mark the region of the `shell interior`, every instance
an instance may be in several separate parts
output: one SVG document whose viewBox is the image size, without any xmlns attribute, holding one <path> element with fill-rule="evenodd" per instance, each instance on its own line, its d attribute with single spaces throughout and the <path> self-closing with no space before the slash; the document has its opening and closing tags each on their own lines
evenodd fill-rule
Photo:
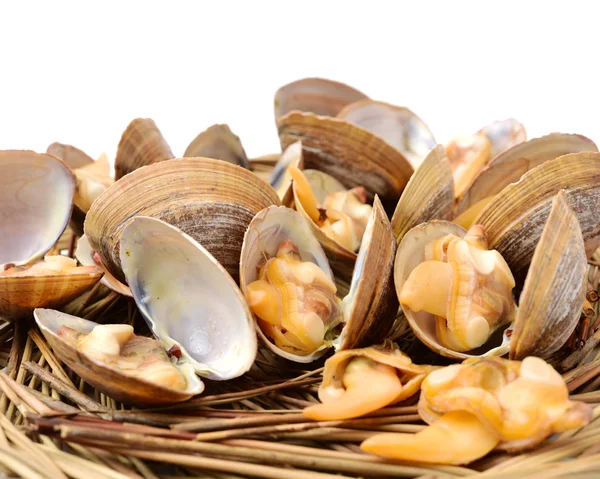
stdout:
<svg viewBox="0 0 600 479">
<path fill-rule="evenodd" d="M 38 154 L 31 151 L 2 151 L 0 155 L 0 202 L 2 213 L 2 220 L 0 224 L 0 236 L 2 240 L 0 251 L 0 266 L 7 264 L 22 265 L 41 257 L 54 245 L 66 227 L 71 214 L 75 185 L 74 177 L 69 168 L 59 159 L 47 154 Z"/>
<path fill-rule="evenodd" d="M 237 377 L 249 370 L 255 358 L 257 345 L 250 312 L 240 291 L 231 277 L 217 261 L 200 244 L 178 229 L 160 220 L 147 217 L 135 217 L 125 228 L 122 235 L 120 252 L 122 267 L 136 303 L 151 329 L 168 350 L 175 344 L 181 349 L 182 357 L 194 367 L 198 374 L 213 379 L 222 380 Z"/>
</svg>

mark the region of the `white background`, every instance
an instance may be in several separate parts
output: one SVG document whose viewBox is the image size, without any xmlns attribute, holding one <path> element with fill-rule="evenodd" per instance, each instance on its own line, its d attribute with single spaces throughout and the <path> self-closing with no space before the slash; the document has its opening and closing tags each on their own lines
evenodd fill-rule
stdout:
<svg viewBox="0 0 600 479">
<path fill-rule="evenodd" d="M 494 120 L 513 116 L 526 125 L 530 138 L 554 131 L 581 133 L 600 143 L 600 6 L 597 2 L 503 1 L 454 2 L 306 1 L 187 2 L 174 0 L 158 2 L 116 1 L 41 2 L 7 1 L 0 5 L 0 149 L 16 148 L 43 151 L 53 141 L 72 143 L 95 157 L 105 150 L 112 159 L 122 131 L 134 117 L 153 117 L 178 157 L 195 135 L 213 123 L 225 122 L 241 137 L 249 157 L 279 151 L 272 107 L 274 91 L 283 84 L 307 76 L 319 76 L 346 82 L 374 98 L 411 108 L 425 120 L 441 143 L 457 133 L 469 133 Z"/>
</svg>

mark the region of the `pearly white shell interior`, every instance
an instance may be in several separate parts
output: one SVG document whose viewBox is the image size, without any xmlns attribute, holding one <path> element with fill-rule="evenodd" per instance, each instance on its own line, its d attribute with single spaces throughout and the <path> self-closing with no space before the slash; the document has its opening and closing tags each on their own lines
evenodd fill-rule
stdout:
<svg viewBox="0 0 600 479">
<path fill-rule="evenodd" d="M 54 245 L 66 227 L 71 214 L 75 185 L 74 178 L 69 168 L 59 159 L 47 154 L 38 154 L 32 151 L 15 151 L 0 151 L 0 236 L 2 243 L 0 250 L 0 266 L 10 263 L 18 265 L 25 264 L 42 256 Z"/>
<path fill-rule="evenodd" d="M 239 289 L 231 277 L 206 249 L 179 229 L 160 220 L 148 217 L 136 217 L 124 228 L 120 245 L 120 258 L 123 270 L 135 301 L 151 329 L 168 350 L 175 344 L 180 347 L 184 359 L 193 365 L 198 374 L 213 379 L 222 380 L 237 377 L 249 370 L 255 358 L 257 345 L 250 312 Z"/>
</svg>

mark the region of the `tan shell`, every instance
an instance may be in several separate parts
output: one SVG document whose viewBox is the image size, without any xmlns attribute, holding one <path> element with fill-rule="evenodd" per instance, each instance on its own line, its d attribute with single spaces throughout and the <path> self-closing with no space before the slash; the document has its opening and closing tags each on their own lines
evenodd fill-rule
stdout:
<svg viewBox="0 0 600 479">
<path fill-rule="evenodd" d="M 546 358 L 563 346 L 577 325 L 579 320 L 585 298 L 586 288 L 587 263 L 583 239 L 577 218 L 570 206 L 565 193 L 562 189 L 553 200 L 551 210 L 534 253 L 524 285 L 512 336 L 510 354 L 510 359 L 522 359 L 528 356 L 535 356 Z"/>
<path fill-rule="evenodd" d="M 600 153 L 576 153 L 567 155 L 548 161 L 526 173 L 519 182 L 507 186 L 492 200 L 476 219 L 474 224 L 482 225 L 487 234 L 490 247 L 497 250 L 507 262 L 515 278 L 518 287 L 522 285 L 537 244 L 550 212 L 552 199 L 563 188 L 579 221 L 584 241 L 592 240 L 600 235 L 600 209 L 598 205 L 600 198 Z"/>
<path fill-rule="evenodd" d="M 270 182 L 270 179 L 275 166 L 281 155 L 280 153 L 268 154 L 257 157 L 248 159 L 250 170 L 258 176 L 265 182 Z"/>
<path fill-rule="evenodd" d="M 349 105 L 337 114 L 337 118 L 348 121 L 370 131 L 387 142 L 403 154 L 410 162 L 415 169 L 436 144 L 434 137 L 427 125 L 413 112 L 407 108 L 391 105 L 383 102 L 367 99 L 363 99 Z"/>
<path fill-rule="evenodd" d="M 115 179 L 119 179 L 129 173 L 141 167 L 174 158 L 172 151 L 153 120 L 149 119 L 139 118 L 132 120 L 122 135 L 119 143 L 115 161 Z"/>
<path fill-rule="evenodd" d="M 375 197 L 372 213 L 366 228 L 357 257 L 348 295 L 344 298 L 342 306 L 346 322 L 340 338 L 340 349 L 348 349 L 365 347 L 383 342 L 387 337 L 394 323 L 399 305 L 393 286 L 394 254 L 396 250 L 396 243 L 391 225 L 379 199 Z"/>
<path fill-rule="evenodd" d="M 141 168 L 113 184 L 95 201 L 87 216 L 84 228 L 93 250 L 99 254 L 103 263 L 118 280 L 124 280 L 119 261 L 119 243 L 122 230 L 133 216 L 149 216 L 160 219 L 182 230 L 204 246 L 226 269 L 234 279 L 238 278 L 239 258 L 245 231 L 255 214 L 269 205 L 279 205 L 279 200 L 274 190 L 250 171 L 223 161 L 204 158 L 187 158 L 164 162 Z"/>
<path fill-rule="evenodd" d="M 306 169 L 318 169 L 336 178 L 348 189 L 363 185 L 372 199 L 376 193 L 386 207 L 393 207 L 399 199 L 401 193 L 413 172 L 413 168 L 405 157 L 388 143 L 364 129 L 343 120 L 315 115 L 311 113 L 292 112 L 279 119 L 278 124 L 281 145 L 284 149 L 294 142 L 301 139 L 303 148 L 304 165 Z"/>
<path fill-rule="evenodd" d="M 312 233 L 322 246 L 332 268 L 338 276 L 344 280 L 349 281 L 352 275 L 357 254 L 341 245 L 327 235 L 310 217 L 303 207 L 297 196 L 296 185 L 292 182 L 293 199 L 295 208 L 302 216 L 306 221 L 310 228 Z M 303 172 L 307 180 L 311 186 L 318 202 L 322 203 L 327 195 L 333 193 L 347 190 L 341 183 L 331 176 L 321 171 L 315 170 L 304 170 Z"/>
<path fill-rule="evenodd" d="M 240 288 L 246 297 L 247 286 L 258 278 L 258 265 L 266 258 L 275 257 L 279 244 L 288 239 L 292 239 L 298 248 L 302 261 L 309 261 L 316 264 L 333 280 L 333 275 L 325 254 L 318 241 L 312 234 L 308 225 L 297 212 L 285 207 L 271 206 L 259 212 L 252 220 L 244 236 L 240 259 L 239 268 Z M 255 320 L 255 327 L 258 337 L 265 346 L 280 356 L 296 362 L 308 363 L 313 361 L 324 354 L 328 349 L 325 345 L 310 355 L 295 355 L 279 348 L 267 338 Z"/>
<path fill-rule="evenodd" d="M 453 178 L 449 162 L 444 147 L 440 145 L 436 145 L 417 168 L 405 188 L 394 212 L 391 222 L 397 243 L 401 241 L 402 237 L 412 228 L 424 222 L 435 219 L 450 220 L 454 203 Z"/>
<path fill-rule="evenodd" d="M 94 268 L 94 272 L 83 272 L 54 275 L 14 276 L 0 276 L 0 317 L 7 319 L 16 319 L 30 315 L 35 308 L 55 308 L 65 305 L 82 294 L 99 281 L 103 273 L 100 268 Z"/>
<path fill-rule="evenodd" d="M 49 309 L 36 309 L 33 315 L 45 338 L 59 359 L 66 363 L 74 372 L 92 386 L 118 401 L 140 405 L 159 405 L 185 401 L 196 394 L 201 393 L 204 387 L 191 368 L 182 369 L 188 381 L 188 390 L 184 391 L 174 390 L 151 383 L 137 377 L 127 376 L 116 368 L 102 363 L 80 352 L 73 346 L 57 335 L 59 327 L 64 325 L 86 334 L 92 331 L 97 323 Z"/>
<path fill-rule="evenodd" d="M 345 106 L 356 101 L 367 98 L 363 93 L 347 85 L 335 81 L 318 78 L 304 78 L 285 85 L 278 89 L 275 94 L 274 107 L 276 120 L 293 110 L 312 112 L 316 114 L 334 117 Z"/>
<path fill-rule="evenodd" d="M 94 162 L 94 161 L 91 157 L 81 150 L 71 145 L 55 142 L 48 146 L 46 152 L 60 159 L 72 169 L 80 168 Z"/>
<path fill-rule="evenodd" d="M 485 169 L 481 171 L 472 184 L 459 200 L 456 207 L 456 215 L 460 214 L 483 199 L 496 194 L 510 184 L 518 181 L 525 173 L 547 161 L 571 153 L 590 151 L 598 151 L 597 146 L 590 140 L 580 135 L 553 133 L 548 135 L 530 140 L 516 145 L 492 159 Z"/>
<path fill-rule="evenodd" d="M 32 151 L 9 150 L 0 152 L 0 199 L 2 219 L 0 223 L 0 271 L 5 264 L 22 265 L 41 257 L 52 248 L 67 226 L 71 213 L 75 187 L 75 181 L 70 168 L 57 158 L 48 154 L 38 154 Z"/>
<path fill-rule="evenodd" d="M 222 160 L 249 169 L 249 164 L 246 154 L 238 136 L 236 136 L 226 124 L 216 124 L 211 126 L 206 130 L 202 132 L 189 144 L 184 153 L 183 157 L 207 157 Z"/>
</svg>

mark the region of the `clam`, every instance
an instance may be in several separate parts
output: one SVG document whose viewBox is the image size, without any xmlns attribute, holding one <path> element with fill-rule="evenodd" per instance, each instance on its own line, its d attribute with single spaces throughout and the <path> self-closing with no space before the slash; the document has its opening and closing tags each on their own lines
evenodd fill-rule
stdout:
<svg viewBox="0 0 600 479">
<path fill-rule="evenodd" d="M 591 152 L 565 155 L 545 162 L 529 171 L 517 182 L 509 185 L 496 195 L 475 220 L 475 224 L 481 224 L 487 233 L 490 246 L 498 251 L 505 258 L 513 273 L 518 286 L 522 286 L 536 246 L 540 238 L 551 209 L 553 197 L 563 188 L 579 222 L 588 255 L 593 253 L 594 241 L 600 234 L 600 209 L 596 207 L 600 199 L 600 153 Z"/>
<path fill-rule="evenodd" d="M 313 420 L 336 420 L 353 418 L 368 414 L 386 406 L 408 399 L 419 391 L 421 383 L 432 367 L 414 365 L 410 358 L 400 351 L 397 346 L 392 343 L 381 346 L 373 346 L 361 349 L 352 349 L 340 351 L 326 361 L 321 385 L 318 393 L 321 404 L 310 406 L 303 410 L 304 415 Z M 367 387 L 369 394 L 364 394 Z"/>
<path fill-rule="evenodd" d="M 473 135 L 460 135 L 452 139 L 446 147 L 447 153 L 450 160 L 455 182 L 455 195 L 459 199 L 473 182 L 483 168 L 497 155 L 526 139 L 526 133 L 523 126 L 513 118 L 501 121 L 497 121 L 483 128 Z"/>
<path fill-rule="evenodd" d="M 497 251 L 483 251 L 469 247 L 470 258 L 475 268 L 469 274 L 475 274 L 467 282 L 467 263 L 450 268 L 445 262 L 435 260 L 436 254 L 451 263 L 452 246 L 457 240 L 449 240 L 449 235 L 460 237 L 465 235 L 465 231 L 453 223 L 433 222 L 416 227 L 405 236 L 398 249 L 395 267 L 395 283 L 400 302 L 409 324 L 417 336 L 431 349 L 445 356 L 464 359 L 474 356 L 503 355 L 510 349 L 511 358 L 521 359 L 529 355 L 547 358 L 563 346 L 577 325 L 585 297 L 587 265 L 582 235 L 577 219 L 564 192 L 560 191 L 552 201 L 552 208 L 534 253 L 520 298 L 518 311 L 513 309 L 511 290 L 516 285 L 508 265 Z M 462 340 L 457 334 L 448 334 L 445 325 L 451 330 L 459 325 L 451 320 L 452 314 L 472 318 L 462 330 Z M 490 339 L 495 330 L 499 331 L 511 322 L 514 329 L 504 331 L 502 344 L 497 347 L 497 340 Z M 485 241 L 482 227 L 476 226 L 469 230 L 469 234 L 479 230 L 481 235 L 478 241 Z M 467 285 L 483 287 L 481 294 L 467 289 Z M 499 314 L 495 321 L 488 314 L 494 311 Z M 492 258 L 496 266 L 494 270 L 489 270 Z M 487 325 L 482 322 L 476 314 L 486 318 Z M 468 339 L 470 333 L 477 341 L 471 343 Z M 457 281 L 464 276 L 466 282 Z"/>
<path fill-rule="evenodd" d="M 302 151 L 305 169 L 318 169 L 337 179 L 348 189 L 361 186 L 366 189 L 370 201 L 377 194 L 386 207 L 394 207 L 402 191 L 413 172 L 412 166 L 402 153 L 384 140 L 365 129 L 344 120 L 307 113 L 293 111 L 277 120 L 282 150 L 297 141 L 302 141 Z"/>
<path fill-rule="evenodd" d="M 252 158 L 248 159 L 250 170 L 262 179 L 263 181 L 270 182 L 274 168 L 282 155 L 281 153 L 273 153 L 271 154 L 267 154 Z"/>
<path fill-rule="evenodd" d="M 188 146 L 184 153 L 183 157 L 205 157 L 218 159 L 249 169 L 249 164 L 246 154 L 238 136 L 236 136 L 226 124 L 215 124 L 199 134 Z"/>
<path fill-rule="evenodd" d="M 306 78 L 284 85 L 276 91 L 274 100 L 275 116 L 276 120 L 293 110 L 312 112 L 319 115 L 324 115 L 333 117 L 347 105 L 362 99 L 367 99 L 366 95 L 357 90 L 342 83 L 319 78 Z"/>
<path fill-rule="evenodd" d="M 55 307 L 69 302 L 100 280 L 102 273 L 98 268 L 78 268 L 75 261 L 61 256 L 47 256 L 45 261 L 38 260 L 49 251 L 65 229 L 70 216 L 74 189 L 74 178 L 69 168 L 60 160 L 48 154 L 38 154 L 28 151 L 0 151 L 0 201 L 4 217 L 0 225 L 2 244 L 0 252 L 0 316 L 6 319 L 16 319 L 28 315 L 37 307 L 50 306 Z"/>
<path fill-rule="evenodd" d="M 371 437 L 361 444 L 362 450 L 379 455 L 403 460 L 449 464 L 466 464 L 482 457 L 495 448 L 513 451 L 520 451 L 534 446 L 553 434 L 584 426 L 592 420 L 592 408 L 584 403 L 569 400 L 567 388 L 562 377 L 548 364 L 538 357 L 526 357 L 521 363 L 498 358 L 472 359 L 431 372 L 423 381 L 418 410 L 421 418 L 431 426 L 415 434 L 379 434 Z"/>
<path fill-rule="evenodd" d="M 115 161 L 115 178 L 117 180 L 131 172 L 143 166 L 149 165 L 174 158 L 172 151 L 153 120 L 149 119 L 138 118 L 131 121 L 122 135 L 119 143 Z"/>
<path fill-rule="evenodd" d="M 479 226 L 467 231 L 452 223 L 434 220 L 411 229 L 403 238 L 396 254 L 394 280 L 398 298 L 409 324 L 419 339 L 431 349 L 447 357 L 463 358 L 484 353 L 491 354 L 506 353 L 506 347 L 489 351 L 488 340 L 493 333 L 514 320 L 515 307 L 512 295 L 514 280 L 506 263 L 498 252 L 488 250 L 484 231 Z M 484 351 L 476 349 L 484 346 Z"/>
<path fill-rule="evenodd" d="M 92 249 L 98 253 L 102 262 L 114 277 L 123 282 L 124 277 L 121 271 L 119 252 L 119 240 L 124 227 L 133 216 L 139 215 L 155 217 L 175 226 L 191 236 L 205 247 L 226 269 L 236 280 L 238 276 L 239 259 L 244 233 L 253 216 L 267 206 L 279 204 L 279 200 L 274 190 L 250 171 L 223 161 L 204 158 L 184 158 L 154 164 L 137 170 L 114 183 L 95 201 L 86 218 L 84 228 Z"/>
<path fill-rule="evenodd" d="M 55 142 L 48 146 L 46 153 L 50 154 L 60 159 L 71 168 L 75 169 L 83 167 L 94 162 L 94 161 L 91 157 L 81 150 L 71 145 Z"/>
<path fill-rule="evenodd" d="M 337 180 L 323 172 L 316 170 L 301 170 L 292 165 L 288 168 L 290 175 L 293 180 L 292 187 L 294 203 L 295 207 L 308 223 L 313 233 L 319 241 L 331 263 L 334 270 L 342 279 L 349 280 L 356 260 L 356 252 L 360 246 L 365 229 L 372 211 L 372 206 L 366 203 L 366 193 L 363 187 L 358 187 L 348 190 Z"/>
<path fill-rule="evenodd" d="M 204 387 L 191 366 L 172 362 L 158 341 L 134 335 L 132 326 L 120 324 L 103 325 L 51 309 L 35 309 L 34 314 L 36 322 L 48 343 L 58 358 L 88 383 L 117 401 L 139 405 L 154 405 L 169 404 L 184 401 L 203 391 Z"/>
<path fill-rule="evenodd" d="M 134 217 L 121 234 L 121 259 L 124 272 L 137 305 L 157 340 L 135 336 L 130 325 L 101 325 L 53 310 L 37 309 L 35 315 L 38 325 L 58 357 L 86 381 L 99 390 L 120 401 L 140 405 L 157 405 L 183 401 L 204 390 L 204 385 L 195 374 L 215 380 L 227 380 L 244 374 L 253 364 L 257 346 L 252 318 L 241 292 L 229 274 L 201 245 L 175 227 L 154 218 Z"/>
<path fill-rule="evenodd" d="M 363 99 L 346 106 L 337 114 L 337 118 L 345 120 L 370 131 L 387 142 L 403 154 L 415 169 L 436 144 L 432 133 L 426 124 L 414 113 L 406 107 L 400 107 L 381 102 L 368 99 Z"/>
<path fill-rule="evenodd" d="M 449 161 L 442 146 L 436 145 L 416 169 L 405 188 L 393 214 L 391 222 L 397 242 L 399 243 L 404 235 L 412 228 L 424 222 L 435 219 L 446 220 L 451 220 L 454 201 L 453 179 Z"/>
<path fill-rule="evenodd" d="M 456 215 L 468 214 L 471 222 L 475 218 L 493 197 L 509 184 L 517 182 L 525 173 L 547 161 L 571 153 L 577 153 L 589 151 L 598 151 L 597 146 L 590 140 L 580 135 L 553 133 L 545 136 L 516 144 L 494 158 L 475 178 L 471 185 L 466 189 L 462 195 L 456 194 L 459 199 L 456 206 Z M 464 225 L 468 222 L 460 222 Z"/>
<path fill-rule="evenodd" d="M 244 238 L 240 264 L 240 285 L 255 316 L 258 335 L 262 342 L 278 355 L 297 362 L 309 362 L 319 357 L 333 346 L 343 349 L 362 347 L 382 342 L 392 326 L 398 305 L 393 291 L 392 280 L 393 254 L 395 243 L 391 227 L 380 202 L 376 198 L 358 255 L 348 295 L 342 301 L 336 296 L 337 290 L 327 257 L 307 223 L 298 212 L 284 207 L 270 207 L 260 212 L 251 222 Z M 367 274 L 372 271 L 378 271 L 377 275 Z"/>
</svg>

